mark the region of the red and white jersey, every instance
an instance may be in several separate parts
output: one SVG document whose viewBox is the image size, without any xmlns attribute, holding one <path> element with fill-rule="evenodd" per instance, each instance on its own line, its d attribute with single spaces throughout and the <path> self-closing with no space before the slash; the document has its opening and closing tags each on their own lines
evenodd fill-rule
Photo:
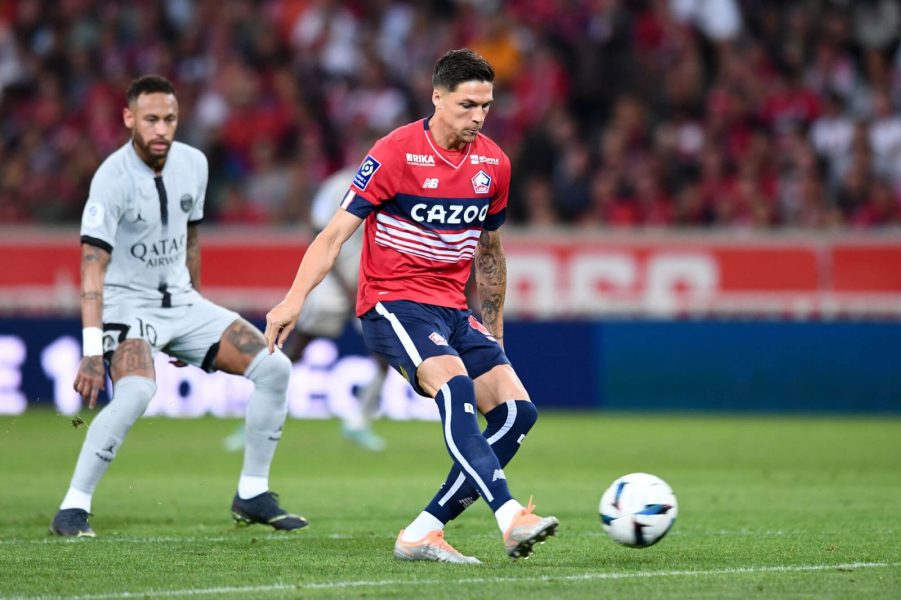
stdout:
<svg viewBox="0 0 901 600">
<path fill-rule="evenodd" d="M 428 118 L 398 128 L 377 142 L 363 161 L 341 206 L 366 221 L 357 302 L 357 316 L 363 315 L 380 301 L 406 300 L 459 309 L 467 308 L 464 290 L 481 230 L 496 230 L 504 223 L 510 182 L 510 161 L 493 141 L 481 134 L 460 152 L 439 148 L 428 128 Z"/>
</svg>

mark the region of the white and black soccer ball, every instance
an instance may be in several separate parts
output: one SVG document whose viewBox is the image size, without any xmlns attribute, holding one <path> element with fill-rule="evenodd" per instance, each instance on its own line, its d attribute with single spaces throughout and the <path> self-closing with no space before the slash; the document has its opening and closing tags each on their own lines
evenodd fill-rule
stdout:
<svg viewBox="0 0 901 600">
<path fill-rule="evenodd" d="M 668 484 L 658 477 L 644 473 L 632 473 L 616 479 L 602 495 L 599 506 L 599 512 L 603 528 L 613 540 L 627 546 L 641 548 L 650 546 L 661 540 L 671 528 L 676 518 L 678 510 L 676 497 Z"/>
</svg>

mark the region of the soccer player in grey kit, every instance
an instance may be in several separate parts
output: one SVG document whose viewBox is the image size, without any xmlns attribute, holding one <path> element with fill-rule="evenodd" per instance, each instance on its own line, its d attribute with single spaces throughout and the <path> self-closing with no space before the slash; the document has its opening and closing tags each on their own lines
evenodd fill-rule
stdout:
<svg viewBox="0 0 901 600">
<path fill-rule="evenodd" d="M 284 353 L 270 354 L 262 334 L 238 314 L 208 301 L 200 293 L 200 255 L 197 226 L 202 220 L 208 173 L 207 160 L 201 151 L 174 140 L 179 115 L 174 86 L 163 77 L 148 75 L 135 80 L 129 87 L 122 119 L 131 132 L 131 140 L 105 160 L 94 176 L 82 218 L 81 305 L 83 328 L 83 356 L 73 387 L 93 408 L 105 384 L 107 367 L 114 389 L 111 402 L 93 419 L 80 452 L 70 486 L 49 529 L 60 536 L 95 537 L 88 522 L 93 493 L 133 425 L 146 410 L 156 390 L 153 356 L 161 350 L 173 358 L 176 365 L 193 364 L 208 372 L 218 370 L 247 377 L 255 384 L 246 412 L 246 448 L 238 487 L 231 509 L 238 522 L 267 524 L 278 530 L 295 530 L 307 525 L 305 518 L 283 511 L 268 485 L 269 470 L 287 413 L 286 393 L 292 366 Z"/>
</svg>

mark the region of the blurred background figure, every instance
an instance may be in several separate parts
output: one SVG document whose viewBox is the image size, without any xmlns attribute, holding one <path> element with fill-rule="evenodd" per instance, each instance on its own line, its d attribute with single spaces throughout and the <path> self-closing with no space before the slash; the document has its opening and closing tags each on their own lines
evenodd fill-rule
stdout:
<svg viewBox="0 0 901 600">
<path fill-rule="evenodd" d="M 359 332 L 359 321 L 355 315 L 358 276 L 363 240 L 363 228 L 359 228 L 355 234 L 344 244 L 333 269 L 308 297 L 295 329 L 283 348 L 284 353 L 295 363 L 303 358 L 304 352 L 313 340 L 321 337 L 338 339 L 351 322 Z M 378 366 L 373 379 L 356 392 L 359 402 L 334 413 L 340 415 L 342 420 L 342 434 L 351 442 L 366 450 L 383 451 L 387 443 L 372 430 L 371 421 L 378 411 L 382 388 L 387 375 L 388 365 L 375 357 Z M 342 168 L 325 180 L 313 199 L 310 221 L 317 234 L 328 224 L 348 190 L 358 167 L 354 165 Z M 243 426 L 223 441 L 228 451 L 237 451 L 243 447 L 244 431 Z"/>
</svg>

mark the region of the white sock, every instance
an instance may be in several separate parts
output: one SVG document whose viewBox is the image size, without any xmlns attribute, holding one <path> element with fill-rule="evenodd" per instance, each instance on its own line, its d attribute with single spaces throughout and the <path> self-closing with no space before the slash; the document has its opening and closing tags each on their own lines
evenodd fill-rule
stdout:
<svg viewBox="0 0 901 600">
<path fill-rule="evenodd" d="M 242 474 L 239 479 L 238 492 L 239 497 L 243 499 L 249 499 L 264 493 L 269 490 L 268 477 L 251 476 Z"/>
<path fill-rule="evenodd" d="M 502 533 L 506 533 L 515 516 L 525 508 L 513 498 L 505 503 L 494 513 L 499 527 Z"/>
<path fill-rule="evenodd" d="M 443 530 L 444 524 L 438 519 L 426 511 L 422 511 L 404 531 L 400 539 L 405 542 L 414 542 L 422 539 L 431 532 Z"/>
<path fill-rule="evenodd" d="M 250 484 L 253 490 L 260 489 L 254 495 L 267 491 L 266 482 L 277 445 L 281 435 L 287 412 L 287 403 L 286 392 L 291 371 L 291 362 L 284 354 L 278 351 L 271 355 L 264 349 L 259 352 L 245 372 L 245 376 L 254 383 L 254 390 L 248 402 L 245 420 L 245 432 L 244 459 L 241 471 L 242 478 L 246 475 L 258 478 L 258 484 Z M 240 497 L 245 498 L 250 497 L 241 492 Z"/>
<path fill-rule="evenodd" d="M 78 457 L 67 495 L 62 504 L 63 508 L 81 508 L 90 512 L 91 497 L 116 456 L 130 429 L 145 411 L 156 391 L 156 385 L 153 380 L 140 376 L 126 376 L 116 382 L 112 401 L 95 416 L 88 430 Z"/>
<path fill-rule="evenodd" d="M 60 510 L 76 508 L 85 510 L 85 511 L 90 513 L 91 509 L 92 495 L 70 487 L 67 492 L 60 506 Z"/>
</svg>

